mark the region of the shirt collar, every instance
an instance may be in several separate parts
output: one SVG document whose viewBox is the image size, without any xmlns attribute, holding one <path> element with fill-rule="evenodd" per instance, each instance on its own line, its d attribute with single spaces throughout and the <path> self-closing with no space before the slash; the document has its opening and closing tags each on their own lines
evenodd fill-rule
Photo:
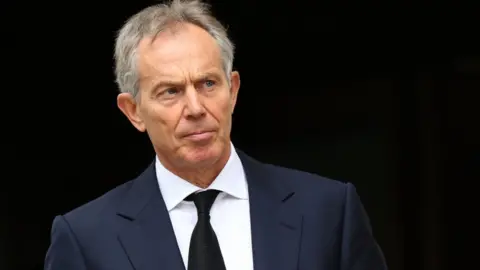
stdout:
<svg viewBox="0 0 480 270">
<path fill-rule="evenodd" d="M 231 144 L 231 153 L 228 161 L 218 176 L 206 190 L 211 189 L 218 190 L 238 199 L 248 200 L 248 191 L 246 179 L 241 161 L 232 143 Z M 202 189 L 179 177 L 168 170 L 162 165 L 157 156 L 155 163 L 155 167 L 157 179 L 161 193 L 165 202 L 168 211 L 173 209 L 189 195 L 195 192 L 201 191 Z"/>
</svg>

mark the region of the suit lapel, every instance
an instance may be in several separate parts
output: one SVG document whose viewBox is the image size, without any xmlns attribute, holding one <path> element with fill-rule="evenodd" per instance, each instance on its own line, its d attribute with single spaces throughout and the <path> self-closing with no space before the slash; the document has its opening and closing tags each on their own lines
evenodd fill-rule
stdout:
<svg viewBox="0 0 480 270">
<path fill-rule="evenodd" d="M 124 228 L 119 234 L 119 240 L 135 270 L 157 270 L 161 269 L 178 270 L 185 270 L 168 212 L 158 187 L 155 171 L 154 163 L 141 175 L 132 182 L 132 187 L 128 191 L 124 202 L 119 209 L 118 214 L 125 224 Z"/>
<path fill-rule="evenodd" d="M 237 149 L 245 170 L 249 188 L 250 205 L 252 240 L 254 263 L 254 268 L 262 270 L 289 270 L 298 268 L 298 261 L 300 241 L 302 226 L 302 216 L 298 211 L 298 207 L 295 207 L 295 192 L 283 182 L 280 175 L 275 175 L 264 165 L 252 159 Z"/>
<path fill-rule="evenodd" d="M 295 204 L 295 191 L 285 184 L 280 175 L 276 175 L 264 165 L 252 159 L 242 152 L 237 150 L 245 170 L 249 188 L 252 242 L 254 268 L 261 270 L 289 270 L 298 268 L 298 261 L 299 249 L 302 226 L 302 217 Z M 125 226 L 119 233 L 119 240 L 135 270 L 156 270 L 160 269 L 177 270 L 185 270 L 168 212 L 158 187 L 155 171 L 154 162 L 136 180 L 132 181 L 131 187 L 127 192 L 124 202 L 120 207 L 117 213 Z"/>
</svg>

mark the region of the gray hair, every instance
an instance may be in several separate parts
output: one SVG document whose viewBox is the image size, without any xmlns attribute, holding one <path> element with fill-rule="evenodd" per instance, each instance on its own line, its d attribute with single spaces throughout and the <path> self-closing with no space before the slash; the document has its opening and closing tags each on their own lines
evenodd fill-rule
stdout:
<svg viewBox="0 0 480 270">
<path fill-rule="evenodd" d="M 189 23 L 198 26 L 206 31 L 214 38 L 220 49 L 221 53 L 223 68 L 229 83 L 233 65 L 234 55 L 234 45 L 228 37 L 226 28 L 215 18 L 211 14 L 208 5 L 199 1 L 172 0 L 169 4 L 159 4 L 152 6 L 146 8 L 129 18 L 119 32 L 116 40 L 115 49 L 115 69 L 116 81 L 122 93 L 130 93 L 135 98 L 139 92 L 137 68 L 137 48 L 140 41 L 145 37 L 150 36 L 154 37 L 171 26 L 176 23 Z"/>
</svg>

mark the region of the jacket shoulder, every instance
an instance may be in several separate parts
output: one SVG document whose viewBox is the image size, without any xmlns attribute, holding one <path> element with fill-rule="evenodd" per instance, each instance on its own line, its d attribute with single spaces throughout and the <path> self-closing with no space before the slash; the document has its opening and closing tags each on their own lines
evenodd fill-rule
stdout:
<svg viewBox="0 0 480 270">
<path fill-rule="evenodd" d="M 306 209 L 323 209 L 327 205 L 331 212 L 335 209 L 341 212 L 344 206 L 347 192 L 349 188 L 352 184 L 338 180 L 333 179 L 312 173 L 295 169 L 269 164 L 264 164 L 265 168 L 268 170 L 272 180 L 276 182 L 275 185 L 282 185 L 294 192 L 294 196 L 299 204 L 299 207 Z"/>
<path fill-rule="evenodd" d="M 347 183 L 342 181 L 326 177 L 313 173 L 299 170 L 276 165 L 268 164 L 264 165 L 274 174 L 276 179 L 279 179 L 289 186 L 301 189 L 319 189 L 328 191 L 341 190 L 345 190 Z"/>
</svg>

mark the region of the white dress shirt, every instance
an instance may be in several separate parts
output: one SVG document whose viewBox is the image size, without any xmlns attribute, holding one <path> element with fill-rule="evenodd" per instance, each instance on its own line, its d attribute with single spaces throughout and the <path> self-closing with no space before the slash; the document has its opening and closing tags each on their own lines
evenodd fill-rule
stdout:
<svg viewBox="0 0 480 270">
<path fill-rule="evenodd" d="M 227 163 L 216 179 L 206 190 L 213 189 L 221 191 L 214 203 L 210 212 L 212 226 L 217 236 L 227 270 L 253 270 L 253 261 L 250 222 L 249 200 L 247 183 L 242 164 L 232 144 L 230 157 Z M 186 270 L 188 266 L 188 255 L 191 236 L 197 221 L 197 211 L 193 202 L 183 201 L 187 196 L 202 189 L 175 175 L 169 171 L 162 165 L 157 156 L 155 166 L 159 187 L 169 213 L 177 241 Z"/>
</svg>

